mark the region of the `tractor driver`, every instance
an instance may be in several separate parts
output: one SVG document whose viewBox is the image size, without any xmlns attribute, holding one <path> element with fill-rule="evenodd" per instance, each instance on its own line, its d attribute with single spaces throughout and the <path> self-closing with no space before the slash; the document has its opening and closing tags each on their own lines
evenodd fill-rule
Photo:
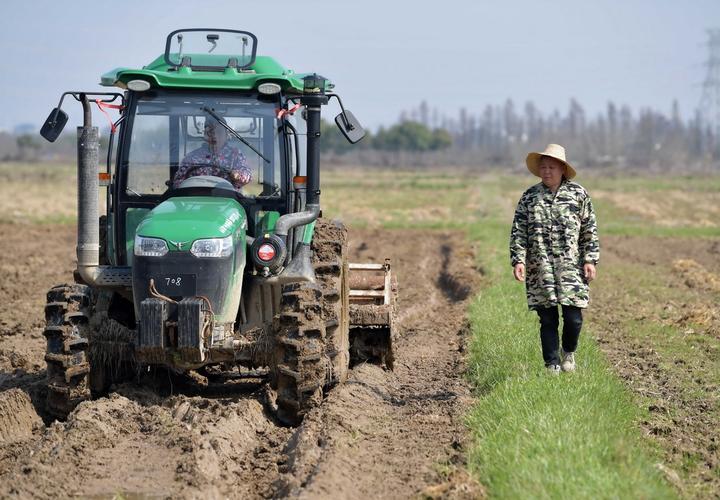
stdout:
<svg viewBox="0 0 720 500">
<path fill-rule="evenodd" d="M 173 179 L 173 187 L 177 188 L 181 182 L 192 176 L 210 175 L 224 178 L 231 182 L 237 191 L 252 180 L 252 172 L 243 153 L 228 144 L 228 132 L 213 116 L 206 116 L 204 128 L 204 139 L 206 143 L 191 152 L 182 160 L 181 165 Z M 222 122 L 227 125 L 226 121 L 221 118 Z"/>
</svg>

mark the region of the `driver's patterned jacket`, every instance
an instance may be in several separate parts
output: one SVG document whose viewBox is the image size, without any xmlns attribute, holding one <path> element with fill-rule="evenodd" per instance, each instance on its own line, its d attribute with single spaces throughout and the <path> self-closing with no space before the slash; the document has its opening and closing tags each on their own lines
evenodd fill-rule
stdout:
<svg viewBox="0 0 720 500">
<path fill-rule="evenodd" d="M 252 171 L 248 165 L 245 155 L 237 149 L 226 144 L 219 152 L 213 153 L 207 144 L 203 144 L 200 148 L 191 151 L 182 161 L 173 181 L 173 187 L 177 188 L 181 182 L 192 176 L 209 175 L 225 178 L 231 182 L 236 189 L 240 189 L 252 180 Z"/>
</svg>

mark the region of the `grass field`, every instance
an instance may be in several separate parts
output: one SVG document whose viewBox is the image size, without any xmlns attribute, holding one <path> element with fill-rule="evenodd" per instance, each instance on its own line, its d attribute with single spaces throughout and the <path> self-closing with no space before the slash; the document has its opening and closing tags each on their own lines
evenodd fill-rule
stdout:
<svg viewBox="0 0 720 500">
<path fill-rule="evenodd" d="M 76 219 L 77 205 L 76 165 L 50 164 L 0 163 L 0 185 L 2 185 L 2 196 L 0 196 L 0 222 L 29 223 L 74 223 Z"/>
<path fill-rule="evenodd" d="M 475 390 L 476 402 L 466 421 L 472 441 L 468 468 L 494 498 L 661 498 L 677 496 L 699 498 L 716 495 L 720 487 L 719 431 L 716 424 L 720 419 L 720 316 L 716 305 L 720 298 L 720 178 L 580 176 L 577 180 L 591 192 L 598 216 L 601 244 L 599 278 L 592 288 L 593 304 L 588 312 L 578 354 L 579 372 L 557 378 L 547 377 L 542 366 L 536 316 L 526 309 L 523 286 L 512 280 L 507 252 L 507 239 L 515 205 L 523 190 L 536 181 L 532 177 L 468 170 L 372 170 L 345 168 L 322 173 L 324 216 L 341 218 L 351 227 L 451 229 L 464 232 L 474 248 L 483 283 L 468 313 L 473 336 L 467 376 Z M 0 164 L 0 222 L 74 224 L 76 204 L 74 167 L 66 166 Z"/>
<path fill-rule="evenodd" d="M 480 292 L 470 311 L 474 335 L 470 376 L 478 390 L 478 401 L 468 421 L 476 445 L 471 455 L 471 465 L 493 496 L 505 498 L 665 498 L 673 495 L 653 465 L 658 459 L 650 443 L 644 440 L 637 426 L 642 414 L 629 392 L 612 372 L 606 359 L 591 337 L 593 326 L 585 327 L 577 356 L 579 367 L 576 373 L 550 377 L 544 371 L 540 354 L 536 315 L 527 310 L 523 288 L 511 280 L 506 256 L 503 251 L 507 238 L 506 231 L 490 231 L 482 227 L 475 227 L 471 236 L 482 243 L 480 247 L 498 248 L 492 260 L 480 259 L 490 271 L 490 286 Z"/>
</svg>

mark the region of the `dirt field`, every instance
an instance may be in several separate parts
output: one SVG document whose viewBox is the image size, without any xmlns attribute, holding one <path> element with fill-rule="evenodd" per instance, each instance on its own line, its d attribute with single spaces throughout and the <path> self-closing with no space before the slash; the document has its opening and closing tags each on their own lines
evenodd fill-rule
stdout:
<svg viewBox="0 0 720 500">
<path fill-rule="evenodd" d="M 331 393 L 322 406 L 310 413 L 299 428 L 280 427 L 265 409 L 263 384 L 252 380 L 221 387 L 201 377 L 181 378 L 164 375 L 145 376 L 142 386 L 128 383 L 115 388 L 110 397 L 81 404 L 65 423 L 51 422 L 43 410 L 44 360 L 43 315 L 44 293 L 51 285 L 69 280 L 74 264 L 74 227 L 65 225 L 0 226 L 1 288 L 7 306 L 0 314 L 0 450 L 0 497 L 12 496 L 49 498 L 76 495 L 95 497 L 153 497 L 255 498 L 280 497 L 344 498 L 436 496 L 479 497 L 484 491 L 464 473 L 464 416 L 470 403 L 470 388 L 462 375 L 466 340 L 465 303 L 481 276 L 475 271 L 473 253 L 461 235 L 433 232 L 368 230 L 351 232 L 353 261 L 393 259 L 400 284 L 399 353 L 394 373 L 368 364 L 354 367 L 348 382 Z"/>
<path fill-rule="evenodd" d="M 661 445 L 666 465 L 660 466 L 666 477 L 685 497 L 706 498 L 720 494 L 720 428 L 716 417 L 720 414 L 720 373 L 718 369 L 720 356 L 715 339 L 720 339 L 720 241 L 714 238 L 656 238 L 625 236 L 608 236 L 603 239 L 604 249 L 600 280 L 595 287 L 594 303 L 588 314 L 594 333 L 616 372 L 633 391 L 647 410 L 647 416 L 641 423 L 644 431 Z M 679 472 L 688 479 L 681 481 Z"/>
</svg>

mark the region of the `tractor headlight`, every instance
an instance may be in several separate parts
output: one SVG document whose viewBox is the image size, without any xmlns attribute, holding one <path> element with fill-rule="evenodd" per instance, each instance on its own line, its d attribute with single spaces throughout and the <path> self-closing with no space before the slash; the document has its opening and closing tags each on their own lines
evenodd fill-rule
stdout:
<svg viewBox="0 0 720 500">
<path fill-rule="evenodd" d="M 193 255 L 197 257 L 214 257 L 216 258 L 229 256 L 232 252 L 233 246 L 232 235 L 224 238 L 220 238 L 202 239 L 194 241 L 190 250 Z"/>
<path fill-rule="evenodd" d="M 137 235 L 134 241 L 134 255 L 139 256 L 149 256 L 158 257 L 166 255 L 168 252 L 168 247 L 166 242 L 162 239 L 145 237 Z"/>
</svg>

